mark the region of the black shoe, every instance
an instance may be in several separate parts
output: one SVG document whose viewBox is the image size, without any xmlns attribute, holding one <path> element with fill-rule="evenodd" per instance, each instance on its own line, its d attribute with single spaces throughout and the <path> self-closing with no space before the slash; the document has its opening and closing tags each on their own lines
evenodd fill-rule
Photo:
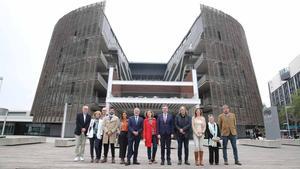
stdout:
<svg viewBox="0 0 300 169">
<path fill-rule="evenodd" d="M 215 163 L 215 165 L 219 165 L 219 163 Z"/>
<path fill-rule="evenodd" d="M 238 165 L 243 165 L 238 161 L 236 161 L 235 164 Z"/>
<path fill-rule="evenodd" d="M 208 163 L 211 165 L 213 165 L 213 163 Z"/>
<path fill-rule="evenodd" d="M 107 157 L 103 157 L 105 158 L 101 160 L 101 163 L 106 163 L 107 161 Z"/>
<path fill-rule="evenodd" d="M 180 165 L 182 164 L 182 160 L 179 160 L 177 164 Z"/>
<path fill-rule="evenodd" d="M 230 164 L 226 161 L 225 160 L 224 165 L 228 165 Z"/>
<path fill-rule="evenodd" d="M 125 166 L 131 165 L 130 161 L 126 161 L 128 162 L 125 162 Z"/>
<path fill-rule="evenodd" d="M 136 165 L 140 165 L 140 163 L 136 161 L 134 161 L 133 164 Z"/>
<path fill-rule="evenodd" d="M 167 161 L 167 165 L 172 165 L 171 162 L 172 161 Z"/>
<path fill-rule="evenodd" d="M 160 164 L 163 165 L 166 163 L 163 161 L 162 160 Z"/>
<path fill-rule="evenodd" d="M 121 158 L 121 160 L 120 164 L 125 164 L 125 162 L 124 158 Z"/>
<path fill-rule="evenodd" d="M 187 161 L 185 161 L 185 165 L 189 165 L 191 164 Z"/>
</svg>

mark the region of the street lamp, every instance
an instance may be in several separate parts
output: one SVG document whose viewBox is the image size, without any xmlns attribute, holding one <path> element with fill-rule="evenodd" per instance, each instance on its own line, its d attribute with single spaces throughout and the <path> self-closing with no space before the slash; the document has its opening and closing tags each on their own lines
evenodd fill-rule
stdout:
<svg viewBox="0 0 300 169">
<path fill-rule="evenodd" d="M 66 118 L 68 105 L 71 104 L 71 97 L 68 97 L 66 100 L 64 108 L 64 112 L 62 126 L 61 134 L 61 138 L 64 138 L 65 132 L 65 128 Z"/>
<path fill-rule="evenodd" d="M 0 112 L 6 112 L 5 113 L 5 116 L 2 128 L 1 136 L 4 136 L 5 127 L 7 119 L 8 113 L 8 109 L 2 108 L 0 108 Z M 4 114 L 4 113 L 3 113 L 3 114 Z"/>
</svg>

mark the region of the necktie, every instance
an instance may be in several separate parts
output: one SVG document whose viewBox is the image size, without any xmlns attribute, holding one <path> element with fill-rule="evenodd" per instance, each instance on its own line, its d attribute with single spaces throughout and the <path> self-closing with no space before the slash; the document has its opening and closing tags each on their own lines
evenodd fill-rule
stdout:
<svg viewBox="0 0 300 169">
<path fill-rule="evenodd" d="M 138 123 L 138 116 L 135 116 L 135 119 L 137 125 Z"/>
<path fill-rule="evenodd" d="M 165 124 L 167 120 L 167 115 L 168 114 L 164 113 L 164 120 Z"/>
</svg>

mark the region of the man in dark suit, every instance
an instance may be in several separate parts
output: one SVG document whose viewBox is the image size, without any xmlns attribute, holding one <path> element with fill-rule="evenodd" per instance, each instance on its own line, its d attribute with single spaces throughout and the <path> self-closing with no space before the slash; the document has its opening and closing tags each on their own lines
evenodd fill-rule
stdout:
<svg viewBox="0 0 300 169">
<path fill-rule="evenodd" d="M 189 161 L 188 163 L 189 147 L 189 136 L 191 128 L 191 118 L 188 114 L 188 112 L 185 106 L 181 106 L 179 110 L 179 114 L 175 117 L 175 124 L 178 146 L 178 165 L 181 165 L 182 163 L 182 144 L 184 144 L 184 156 L 185 154 L 184 162 L 186 165 L 190 165 Z"/>
<path fill-rule="evenodd" d="M 75 150 L 76 156 L 74 160 L 75 161 L 84 161 L 83 155 L 84 155 L 85 146 L 86 138 L 87 131 L 91 120 L 91 117 L 88 112 L 89 111 L 89 107 L 85 105 L 85 106 L 82 107 L 82 112 L 77 114 L 76 121 L 76 126 L 74 134 L 75 134 L 76 142 L 76 148 Z"/>
<path fill-rule="evenodd" d="M 134 111 L 134 116 L 131 116 L 128 120 L 128 146 L 127 163 L 125 163 L 125 165 L 129 165 L 131 164 L 130 160 L 133 154 L 133 164 L 139 165 L 140 164 L 137 160 L 139 144 L 140 142 L 143 129 L 143 118 L 139 117 L 140 113 L 140 109 L 139 108 L 135 108 Z"/>
<path fill-rule="evenodd" d="M 171 138 L 175 137 L 173 135 L 174 130 L 173 117 L 171 113 L 168 113 L 168 107 L 165 103 L 162 107 L 162 113 L 158 116 L 157 123 L 158 138 L 160 139 L 161 145 L 161 165 L 164 165 L 165 163 L 165 149 L 167 149 L 167 164 L 170 165 L 171 165 L 171 160 L 170 156 L 171 152 Z"/>
</svg>

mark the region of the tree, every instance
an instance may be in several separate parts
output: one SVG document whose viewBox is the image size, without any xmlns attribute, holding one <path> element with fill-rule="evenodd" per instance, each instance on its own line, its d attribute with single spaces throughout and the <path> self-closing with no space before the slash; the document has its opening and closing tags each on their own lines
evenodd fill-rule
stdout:
<svg viewBox="0 0 300 169">
<path fill-rule="evenodd" d="M 285 124 L 286 124 L 287 126 L 286 121 L 287 123 L 286 118 L 285 108 L 286 107 L 282 106 L 279 108 L 278 115 L 279 123 L 282 129 Z M 291 111 L 291 107 L 290 107 L 286 108 L 286 110 L 288 115 L 291 114 L 292 110 Z M 291 121 L 290 117 L 289 119 L 289 123 Z"/>
<path fill-rule="evenodd" d="M 292 96 L 292 102 L 290 110 L 291 108 L 291 110 L 289 114 L 290 120 L 294 122 L 296 131 L 297 134 L 298 128 L 298 124 L 300 121 L 300 89 L 298 89 Z"/>
</svg>

